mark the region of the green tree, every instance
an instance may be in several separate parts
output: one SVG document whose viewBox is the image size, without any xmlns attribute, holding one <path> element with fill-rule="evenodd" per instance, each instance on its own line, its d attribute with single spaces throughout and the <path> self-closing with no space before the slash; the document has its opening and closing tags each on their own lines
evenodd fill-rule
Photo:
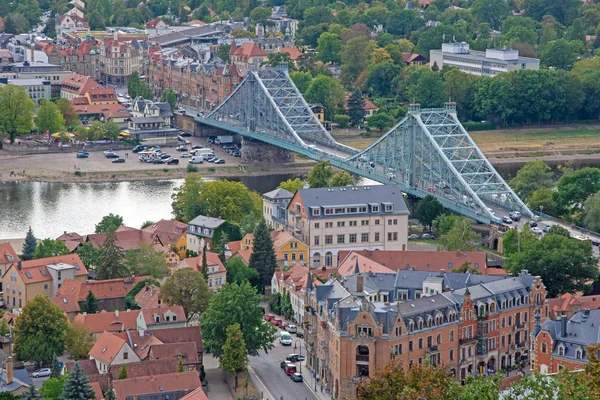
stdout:
<svg viewBox="0 0 600 400">
<path fill-rule="evenodd" d="M 305 182 L 303 181 L 299 178 L 294 178 L 296 179 L 289 179 L 280 183 L 278 187 L 279 188 L 284 189 L 288 191 L 293 194 L 297 191 L 305 187 Z"/>
<path fill-rule="evenodd" d="M 177 372 L 183 372 L 185 371 L 183 363 L 181 358 L 180 357 L 178 364 Z"/>
<path fill-rule="evenodd" d="M 312 76 L 310 72 L 304 71 L 306 72 L 300 71 L 294 71 L 289 73 L 290 77 L 300 92 L 300 93 L 304 94 L 308 89 L 312 81 Z"/>
<path fill-rule="evenodd" d="M 364 103 L 360 89 L 355 88 L 352 92 L 347 103 L 348 110 L 348 114 L 352 125 L 357 126 L 359 125 L 365 116 Z"/>
<path fill-rule="evenodd" d="M 600 169 L 596 168 L 586 167 L 562 176 L 557 185 L 558 202 L 562 205 L 575 205 L 583 202 L 590 196 L 600 191 Z"/>
<path fill-rule="evenodd" d="M 268 351 L 273 348 L 276 330 L 272 325 L 263 323 L 263 310 L 260 304 L 261 298 L 256 291 L 247 281 L 240 285 L 227 283 L 213 297 L 207 310 L 201 318 L 201 329 L 205 349 L 219 359 L 223 356 L 223 350 L 227 336 L 226 328 L 235 323 L 240 323 L 243 336 L 249 355 L 256 356 L 260 350 Z"/>
<path fill-rule="evenodd" d="M 5 17 L 5 21 L 4 32 L 11 34 L 19 34 L 26 33 L 30 28 L 30 24 L 23 14 L 19 12 L 12 12 Z"/>
<path fill-rule="evenodd" d="M 36 389 L 34 384 L 31 384 L 27 390 L 21 396 L 21 400 L 36 400 L 40 399 L 40 397 Z"/>
<path fill-rule="evenodd" d="M 146 220 L 148 221 L 143 222 L 140 228 L 142 230 L 155 224 L 155 222 L 150 220 Z"/>
<path fill-rule="evenodd" d="M 466 261 L 457 268 L 453 270 L 453 272 L 460 273 L 462 273 L 481 274 L 481 272 L 476 269 L 477 268 L 472 267 L 472 263 L 470 261 Z"/>
<path fill-rule="evenodd" d="M 486 376 L 482 374 L 477 376 L 467 376 L 464 387 L 463 387 L 459 400 L 498 400 L 501 389 L 502 380 L 503 376 L 500 372 L 490 377 Z"/>
<path fill-rule="evenodd" d="M 264 26 L 266 25 L 270 22 L 269 19 L 271 16 L 271 9 L 268 7 L 257 7 L 251 10 L 250 15 L 249 15 L 252 23 L 256 24 L 260 24 Z"/>
<path fill-rule="evenodd" d="M 227 234 L 228 233 L 223 233 L 219 241 L 218 248 L 218 257 L 223 264 L 224 266 L 226 262 L 227 243 L 228 245 L 229 240 Z"/>
<path fill-rule="evenodd" d="M 105 23 L 104 19 L 100 13 L 96 10 L 94 10 L 89 14 L 88 21 L 90 26 L 90 30 L 94 31 L 99 30 L 104 30 L 106 26 L 105 27 Z"/>
<path fill-rule="evenodd" d="M 339 81 L 335 78 L 323 75 L 318 75 L 311 83 L 305 94 L 306 99 L 310 102 L 322 104 L 325 110 L 325 118 L 329 120 L 334 116 L 336 107 L 343 104 L 345 93 Z"/>
<path fill-rule="evenodd" d="M 471 13 L 481 22 L 488 22 L 492 28 L 496 29 L 500 28 L 502 20 L 504 20 L 509 14 L 511 10 L 509 5 L 503 0 L 475 0 L 471 7 Z"/>
<path fill-rule="evenodd" d="M 475 251 L 481 236 L 472 230 L 470 222 L 465 217 L 460 217 L 455 222 L 453 226 L 446 234 L 441 236 L 440 241 L 440 247 L 447 251 Z"/>
<path fill-rule="evenodd" d="M 441 214 L 436 217 L 432 222 L 432 229 L 439 235 L 443 235 L 452 229 L 455 223 L 459 216 L 452 214 Z"/>
<path fill-rule="evenodd" d="M 463 118 L 470 117 L 472 113 L 473 103 L 476 89 L 476 85 L 479 78 L 477 76 L 465 73 L 456 68 L 452 68 L 443 74 L 443 84 L 444 90 L 450 100 L 457 103 L 457 111 L 459 118 Z"/>
<path fill-rule="evenodd" d="M 323 32 L 319 37 L 317 41 L 318 45 L 316 49 L 318 55 L 318 59 L 326 63 L 340 63 L 340 54 L 342 50 L 342 42 L 339 35 L 333 33 L 327 32 Z"/>
<path fill-rule="evenodd" d="M 69 254 L 71 252 L 69 250 L 63 242 L 53 240 L 48 238 L 41 241 L 37 246 L 33 255 L 33 259 L 47 258 L 56 256 Z"/>
<path fill-rule="evenodd" d="M 5 319 L 2 319 L 0 322 L 0 336 L 5 337 L 10 334 L 10 328 L 8 325 L 8 324 Z"/>
<path fill-rule="evenodd" d="M 172 196 L 172 206 L 174 218 L 180 221 L 188 222 L 203 212 L 202 204 L 199 200 L 199 196 L 203 189 L 205 183 L 200 175 L 196 173 L 189 173 L 186 177 L 183 185 L 175 189 L 175 191 Z"/>
<path fill-rule="evenodd" d="M 64 384 L 69 374 L 65 374 L 55 378 L 50 378 L 43 382 L 41 387 L 40 392 L 44 400 L 61 400 L 62 393 L 64 386 Z"/>
<path fill-rule="evenodd" d="M 342 74 L 341 78 L 343 83 L 347 85 L 351 84 L 356 81 L 363 71 L 368 67 L 371 53 L 376 47 L 375 42 L 368 40 L 366 36 L 362 36 L 355 37 L 347 41 L 340 55 Z"/>
<path fill-rule="evenodd" d="M 584 204 L 584 216 L 583 220 L 585 228 L 598 232 L 600 229 L 600 192 L 597 192 L 586 200 Z"/>
<path fill-rule="evenodd" d="M 166 280 L 162 287 L 160 294 L 161 300 L 170 305 L 178 305 L 182 306 L 189 322 L 206 310 L 211 296 L 211 292 L 201 273 L 189 268 L 184 268 L 176 271 Z"/>
<path fill-rule="evenodd" d="M 387 28 L 390 33 L 407 37 L 414 31 L 415 31 L 425 26 L 425 21 L 419 16 L 415 10 L 406 10 L 399 7 L 391 14 Z"/>
<path fill-rule="evenodd" d="M 515 43 L 527 43 L 533 46 L 537 45 L 538 39 L 538 34 L 535 29 L 530 29 L 523 26 L 516 25 L 512 27 L 507 33 L 502 36 L 503 42 L 508 44 Z"/>
<path fill-rule="evenodd" d="M 440 107 L 448 99 L 444 89 L 444 84 L 441 73 L 437 72 L 425 67 L 412 67 L 406 69 L 408 70 L 403 83 L 404 96 L 409 102 L 421 104 L 422 107 Z"/>
<path fill-rule="evenodd" d="M 99 223 L 95 225 L 95 233 L 106 233 L 112 231 L 116 231 L 123 223 L 123 218 L 122 216 L 109 213 L 109 215 L 104 216 Z"/>
<path fill-rule="evenodd" d="M 64 119 L 56 104 L 53 103 L 42 98 L 39 102 L 39 107 L 35 121 L 38 132 L 45 132 L 49 131 L 52 134 L 61 131 L 64 125 Z"/>
<path fill-rule="evenodd" d="M 138 248 L 129 250 L 124 253 L 123 265 L 129 272 L 129 273 L 141 276 L 149 275 L 159 279 L 168 274 L 168 264 L 164 253 L 155 249 L 152 245 L 143 243 Z"/>
<path fill-rule="evenodd" d="M 246 371 L 248 364 L 248 353 L 239 322 L 226 327 L 226 340 L 223 349 L 222 357 L 219 360 L 219 367 L 229 374 L 234 374 L 235 378 L 235 383 L 234 390 L 237 391 L 238 385 L 238 373 Z"/>
<path fill-rule="evenodd" d="M 80 306 L 82 312 L 86 312 L 89 314 L 94 314 L 98 312 L 99 310 L 99 302 L 94 293 L 90 290 L 87 295 L 84 301 L 81 305 L 81 308 Z"/>
<path fill-rule="evenodd" d="M 207 251 L 207 244 L 205 241 L 202 251 L 202 274 L 205 281 L 206 282 L 208 282 L 208 266 L 206 253 Z"/>
<path fill-rule="evenodd" d="M 369 66 L 367 70 L 367 75 L 365 84 L 366 88 L 375 96 L 382 97 L 389 97 L 395 95 L 397 83 L 402 70 L 402 67 L 391 62 L 391 60 L 389 61 L 376 63 Z"/>
<path fill-rule="evenodd" d="M 9 138 L 11 143 L 14 143 L 16 135 L 28 133 L 33 129 L 33 117 L 35 108 L 35 104 L 30 98 L 25 87 L 17 86 L 11 84 L 0 87 L 0 108 L 2 111 L 0 114 L 0 135 L 5 135 Z"/>
<path fill-rule="evenodd" d="M 171 89 L 167 89 L 163 91 L 163 93 L 161 99 L 162 102 L 168 102 L 172 110 L 175 110 L 177 106 L 177 94 Z"/>
<path fill-rule="evenodd" d="M 347 128 L 350 121 L 350 117 L 348 115 L 344 114 L 335 114 L 333 120 L 338 126 L 338 128 L 343 129 Z"/>
<path fill-rule="evenodd" d="M 128 378 L 128 373 L 127 369 L 126 364 L 122 364 L 119 370 L 118 378 L 119 380 Z"/>
<path fill-rule="evenodd" d="M 37 240 L 32 230 L 31 225 L 27 232 L 25 240 L 23 245 L 22 252 L 22 260 L 32 260 L 37 246 Z"/>
<path fill-rule="evenodd" d="M 391 116 L 384 112 L 380 111 L 365 119 L 369 127 L 378 128 L 380 131 L 393 125 L 394 120 Z"/>
<path fill-rule="evenodd" d="M 574 18 L 576 18 L 578 14 L 578 10 L 581 4 L 578 0 L 565 0 L 558 2 L 551 0 L 525 0 L 523 3 L 527 15 L 536 20 L 540 21 L 546 16 L 552 16 L 558 20 L 562 25 L 570 25 Z"/>
<path fill-rule="evenodd" d="M 519 253 L 521 248 L 525 248 L 529 244 L 537 239 L 535 235 L 526 227 L 520 230 L 516 229 L 508 230 L 504 235 L 502 241 L 502 246 L 504 255 L 508 256 L 512 254 Z"/>
<path fill-rule="evenodd" d="M 127 276 L 128 272 L 123 263 L 123 250 L 117 243 L 117 236 L 115 231 L 109 231 L 106 235 L 104 242 L 100 250 L 101 253 L 100 258 L 100 262 L 96 269 L 96 279 L 113 279 Z"/>
<path fill-rule="evenodd" d="M 111 119 L 104 124 L 104 131 L 105 139 L 114 140 L 112 141 L 117 140 L 121 131 L 120 127 L 119 126 L 116 122 Z"/>
<path fill-rule="evenodd" d="M 555 192 L 551 189 L 546 187 L 542 187 L 533 192 L 529 198 L 527 203 L 530 209 L 535 210 L 543 210 L 544 213 L 549 215 L 558 216 L 559 214 L 559 207 L 555 199 Z"/>
<path fill-rule="evenodd" d="M 65 382 L 61 398 L 63 400 L 71 400 L 94 399 L 95 395 L 90 385 L 87 377 L 83 374 L 83 370 L 78 362 L 76 362 L 74 367 L 68 376 Z"/>
<path fill-rule="evenodd" d="M 68 99 L 64 98 L 60 98 L 56 104 L 58 110 L 61 114 L 63 118 L 64 122 L 66 126 L 74 126 L 78 123 L 79 119 L 78 115 L 75 110 L 74 106 L 72 104 Z"/>
<path fill-rule="evenodd" d="M 86 268 L 94 267 L 99 265 L 101 261 L 101 249 L 95 249 L 91 242 L 85 242 L 77 248 L 76 252 L 82 261 Z"/>
<path fill-rule="evenodd" d="M 570 70 L 579 56 L 586 50 L 583 42 L 575 40 L 576 41 L 569 41 L 565 39 L 558 39 L 547 44 L 541 54 L 540 61 L 543 66 L 557 68 L 565 70 Z"/>
<path fill-rule="evenodd" d="M 428 29 L 419 35 L 417 45 L 420 54 L 428 60 L 430 56 L 430 50 L 436 49 L 440 49 L 445 35 L 446 39 L 453 38 L 460 43 L 466 39 L 465 34 L 457 29 L 453 26 L 446 24 L 442 24 Z"/>
<path fill-rule="evenodd" d="M 14 333 L 15 334 L 14 349 L 17 356 L 20 360 L 50 363 L 55 355 L 59 355 L 63 354 L 65 334 L 67 327 L 67 318 L 60 308 L 52 303 L 48 298 L 41 296 L 37 296 L 27 303 L 16 322 Z M 39 350 L 37 355 L 34 350 Z"/>
<path fill-rule="evenodd" d="M 509 181 L 509 184 L 519 197 L 527 201 L 532 194 L 537 190 L 541 188 L 549 188 L 554 185 L 554 181 L 551 169 L 549 166 L 542 161 L 532 161 L 527 163 L 518 171 L 516 176 Z"/>
<path fill-rule="evenodd" d="M 58 357 L 55 357 L 52 362 L 51 370 L 51 374 L 50 376 L 51 378 L 55 378 L 60 377 L 62 373 L 62 369 L 57 358 Z"/>
<path fill-rule="evenodd" d="M 277 266 L 275 252 L 268 228 L 265 222 L 261 221 L 259 224 L 255 233 L 253 251 L 250 257 L 249 263 L 249 267 L 256 270 L 260 276 L 260 285 L 263 289 L 267 286 L 269 286 L 274 272 Z"/>
<path fill-rule="evenodd" d="M 140 86 L 142 83 L 139 78 L 139 73 L 135 70 L 129 77 L 127 85 L 128 89 L 128 95 L 134 98 L 138 97 L 140 95 L 139 90 L 140 92 Z"/>
<path fill-rule="evenodd" d="M 590 243 L 571 238 L 561 230 L 557 230 L 553 228 L 539 240 L 528 241 L 524 243 L 522 234 L 521 239 L 520 252 L 510 254 L 506 259 L 505 268 L 516 274 L 525 269 L 532 275 L 539 275 L 545 283 L 549 297 L 556 297 L 564 293 L 574 293 L 580 291 L 586 292 L 598 275 L 597 260 L 593 255 L 592 248 Z"/>
<path fill-rule="evenodd" d="M 351 174 L 345 171 L 341 171 L 343 172 L 338 172 L 332 175 L 332 176 L 328 184 L 331 187 L 341 187 L 350 185 L 354 185 L 355 183 L 354 179 Z"/>
<path fill-rule="evenodd" d="M 65 347 L 73 359 L 87 358 L 89 353 L 95 342 L 95 340 L 91 333 L 90 328 L 80 323 L 70 323 L 65 334 Z"/>
<path fill-rule="evenodd" d="M 333 175 L 332 167 L 328 161 L 321 161 L 314 167 L 308 172 L 307 182 L 310 188 L 315 188 L 328 187 L 330 181 Z"/>
<path fill-rule="evenodd" d="M 260 276 L 258 272 L 254 269 L 247 266 L 242 259 L 238 257 L 230 258 L 227 263 L 227 283 L 235 283 L 239 285 L 245 281 L 249 281 L 252 286 L 257 286 L 260 280 Z"/>
<path fill-rule="evenodd" d="M 417 204 L 414 215 L 425 227 L 431 228 L 433 222 L 436 218 L 444 213 L 444 208 L 442 204 L 436 199 L 432 195 L 427 195 Z"/>
</svg>

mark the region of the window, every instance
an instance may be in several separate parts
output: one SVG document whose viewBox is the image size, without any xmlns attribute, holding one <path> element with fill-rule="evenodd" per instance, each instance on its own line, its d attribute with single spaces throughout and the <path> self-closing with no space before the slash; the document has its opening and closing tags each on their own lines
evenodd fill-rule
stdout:
<svg viewBox="0 0 600 400">
<path fill-rule="evenodd" d="M 401 344 L 396 344 L 398 345 L 394 345 L 392 349 L 392 354 L 397 355 L 402 354 L 403 350 L 403 345 Z"/>
<path fill-rule="evenodd" d="M 325 224 L 325 228 L 331 228 L 333 226 L 333 222 L 326 222 Z"/>
<path fill-rule="evenodd" d="M 361 223 L 362 227 L 363 226 L 369 225 L 369 220 L 362 220 Z"/>
<path fill-rule="evenodd" d="M 345 221 L 338 221 L 337 223 L 337 227 L 344 227 L 345 225 Z"/>
<path fill-rule="evenodd" d="M 48 290 L 48 284 L 44 284 L 44 290 Z"/>
<path fill-rule="evenodd" d="M 296 253 L 294 252 L 292 252 L 292 258 L 291 256 L 292 261 L 296 261 Z"/>
<path fill-rule="evenodd" d="M 372 337 L 372 327 L 368 326 L 359 326 L 357 329 L 357 335 L 360 336 L 365 337 L 363 336 Z"/>
<path fill-rule="evenodd" d="M 388 241 L 397 241 L 398 239 L 398 233 L 396 232 L 388 232 L 388 233 L 387 237 Z"/>
<path fill-rule="evenodd" d="M 392 219 L 388 219 L 390 220 L 387 220 L 389 226 L 390 225 L 391 227 L 392 223 Z"/>
<path fill-rule="evenodd" d="M 320 236 L 315 236 L 314 239 L 314 245 L 320 245 Z"/>
<path fill-rule="evenodd" d="M 128 359 L 128 352 L 124 352 L 123 355 L 123 359 L 126 360 Z"/>
<path fill-rule="evenodd" d="M 378 219 L 373 220 L 375 221 L 375 225 L 380 225 L 380 220 Z"/>
<path fill-rule="evenodd" d="M 341 235 L 337 235 L 337 243 L 340 244 L 344 244 L 345 242 L 345 235 L 343 234 L 339 234 Z"/>
<path fill-rule="evenodd" d="M 357 226 L 357 221 L 349 221 L 349 226 Z"/>
<path fill-rule="evenodd" d="M 333 236 L 331 235 L 326 235 L 325 238 L 325 244 L 332 244 L 333 242 Z"/>
<path fill-rule="evenodd" d="M 442 342 L 441 334 L 439 332 L 437 335 L 436 342 L 437 344 L 441 344 Z"/>
<path fill-rule="evenodd" d="M 287 261 L 288 259 L 288 253 L 286 253 L 288 252 L 284 253 L 284 260 Z"/>
<path fill-rule="evenodd" d="M 558 352 L 560 356 L 563 356 L 565 354 L 565 350 L 563 346 L 561 344 L 558 348 Z"/>
<path fill-rule="evenodd" d="M 319 229 L 320 227 L 320 223 L 315 223 L 314 226 L 315 229 Z"/>
<path fill-rule="evenodd" d="M 396 336 L 401 336 L 402 334 L 402 328 L 401 326 L 397 326 L 395 329 Z"/>
<path fill-rule="evenodd" d="M 505 336 L 502 336 L 501 339 L 501 347 L 505 347 L 506 343 L 506 339 Z"/>
<path fill-rule="evenodd" d="M 173 315 L 172 317 L 172 321 L 175 322 L 177 320 L 177 316 Z"/>
<path fill-rule="evenodd" d="M 409 352 L 412 352 L 413 350 L 413 341 L 411 341 L 413 340 L 409 341 Z"/>
<path fill-rule="evenodd" d="M 546 352 L 547 354 L 547 346 L 545 342 L 542 342 L 541 347 L 541 352 L 545 354 Z"/>
<path fill-rule="evenodd" d="M 450 341 L 454 341 L 454 330 L 451 330 L 449 333 L 449 339 Z"/>
<path fill-rule="evenodd" d="M 362 233 L 361 236 L 361 242 L 368 242 L 369 240 L 369 233 Z"/>
<path fill-rule="evenodd" d="M 424 339 L 420 338 L 419 337 L 418 344 L 419 349 L 423 349 L 423 340 Z"/>
<path fill-rule="evenodd" d="M 374 235 L 374 241 L 376 242 L 380 241 L 380 233 L 378 232 L 377 231 Z"/>
<path fill-rule="evenodd" d="M 161 317 L 157 316 L 156 315 L 155 320 L 157 323 L 160 322 L 160 318 Z"/>
<path fill-rule="evenodd" d="M 350 234 L 349 237 L 349 242 L 352 243 L 356 243 L 357 241 L 357 234 Z"/>
<path fill-rule="evenodd" d="M 375 205 L 373 205 L 372 208 L 372 212 L 379 212 L 379 206 Z"/>
<path fill-rule="evenodd" d="M 312 211 L 312 215 L 315 216 L 319 216 L 321 214 L 321 210 L 317 208 L 314 208 Z"/>
<path fill-rule="evenodd" d="M 385 207 L 385 212 L 389 212 L 393 211 L 393 205 L 391 204 L 386 204 Z"/>
<path fill-rule="evenodd" d="M 449 353 L 449 357 L 450 361 L 454 361 L 454 349 L 450 349 Z"/>
<path fill-rule="evenodd" d="M 393 225 L 398 225 L 398 219 L 394 219 L 393 221 Z"/>
</svg>

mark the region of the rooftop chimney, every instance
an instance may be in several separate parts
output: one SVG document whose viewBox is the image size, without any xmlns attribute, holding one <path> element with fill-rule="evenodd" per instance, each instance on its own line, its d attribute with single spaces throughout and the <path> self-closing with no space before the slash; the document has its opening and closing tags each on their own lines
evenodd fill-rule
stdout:
<svg viewBox="0 0 600 400">
<path fill-rule="evenodd" d="M 567 316 L 563 313 L 561 316 L 561 337 L 564 338 L 567 336 Z"/>
<path fill-rule="evenodd" d="M 364 278 L 362 275 L 358 275 L 357 278 L 356 285 L 356 289 L 358 293 L 362 293 L 364 290 Z"/>
<path fill-rule="evenodd" d="M 5 382 L 7 385 L 13 382 L 14 367 L 13 358 L 9 356 L 6 361 L 6 382 Z"/>
</svg>

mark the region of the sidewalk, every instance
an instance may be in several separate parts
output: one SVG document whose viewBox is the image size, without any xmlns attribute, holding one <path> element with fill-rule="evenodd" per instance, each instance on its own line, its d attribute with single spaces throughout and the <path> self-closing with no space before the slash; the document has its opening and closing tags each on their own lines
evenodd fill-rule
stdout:
<svg viewBox="0 0 600 400">
<path fill-rule="evenodd" d="M 303 379 L 304 379 L 304 383 L 315 396 L 318 400 L 331 400 L 331 396 L 327 390 L 321 386 L 320 381 L 318 384 L 315 378 L 311 372 L 312 372 L 306 364 L 306 361 L 302 361 L 301 363 Z"/>
<path fill-rule="evenodd" d="M 204 362 L 206 377 L 209 383 L 207 395 L 209 399 L 222 400 L 231 400 L 232 398 L 225 380 L 225 374 L 222 370 L 218 368 L 218 360 L 211 355 L 205 354 L 204 357 Z"/>
</svg>

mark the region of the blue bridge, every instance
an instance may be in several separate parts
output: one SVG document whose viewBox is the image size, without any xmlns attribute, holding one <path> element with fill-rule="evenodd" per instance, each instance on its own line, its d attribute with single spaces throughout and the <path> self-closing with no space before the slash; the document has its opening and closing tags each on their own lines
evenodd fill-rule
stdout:
<svg viewBox="0 0 600 400">
<path fill-rule="evenodd" d="M 423 109 L 418 105 L 410 105 L 407 116 L 368 148 L 360 151 L 335 141 L 322 125 L 290 78 L 285 64 L 274 68 L 249 71 L 243 82 L 213 111 L 205 117 L 195 119 L 199 124 L 215 128 L 282 148 L 318 161 L 328 161 L 334 166 L 354 174 L 385 184 L 395 184 L 404 192 L 421 198 L 431 194 L 446 208 L 482 223 L 500 222 L 494 211 L 520 211 L 524 216 L 533 217 L 532 213 L 496 171 L 470 137 L 457 118 L 455 103 L 446 103 L 443 109 Z"/>
</svg>

